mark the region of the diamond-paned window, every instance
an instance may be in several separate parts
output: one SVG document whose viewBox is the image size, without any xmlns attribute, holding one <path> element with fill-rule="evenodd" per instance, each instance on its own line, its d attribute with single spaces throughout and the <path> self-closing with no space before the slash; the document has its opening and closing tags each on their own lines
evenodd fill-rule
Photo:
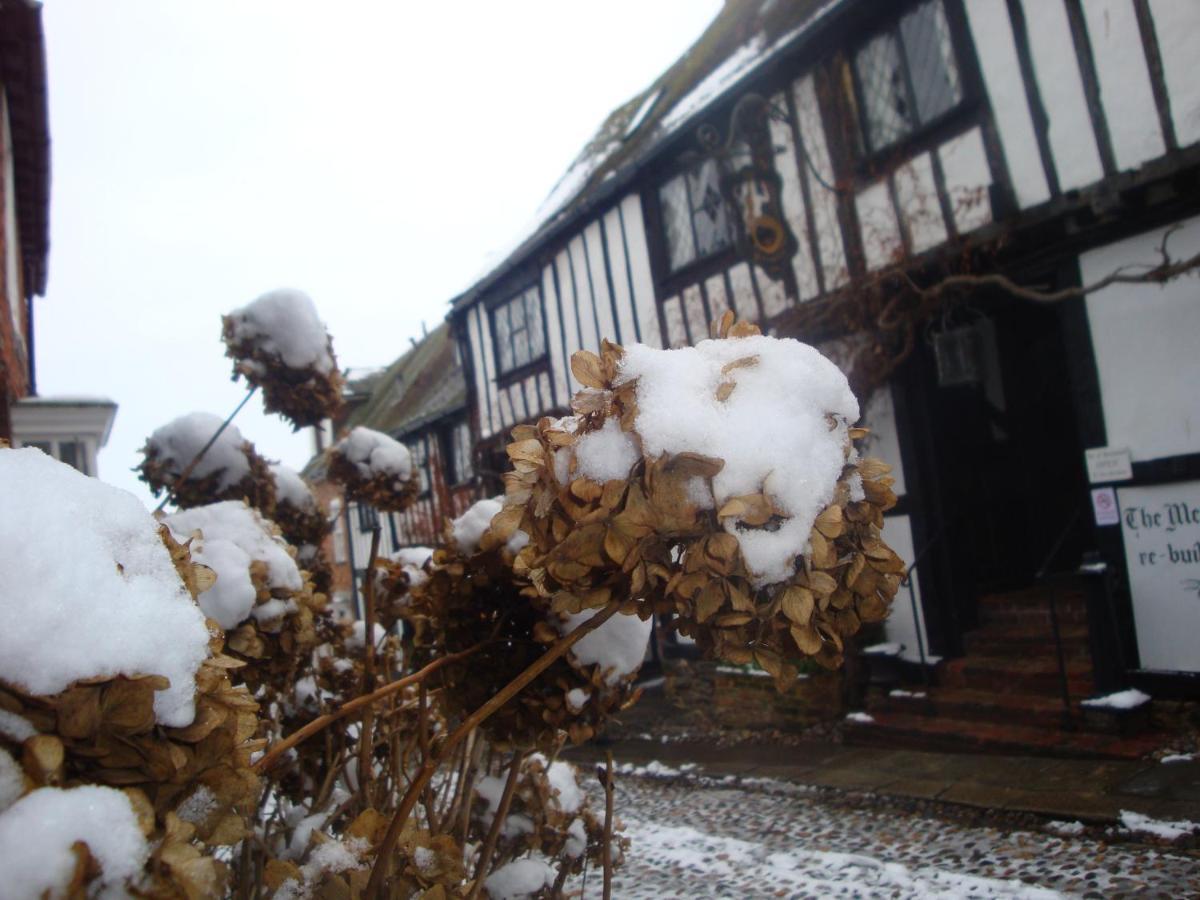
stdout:
<svg viewBox="0 0 1200 900">
<path fill-rule="evenodd" d="M 492 321 L 500 375 L 504 374 L 545 356 L 546 349 L 539 289 L 534 285 L 491 311 Z"/>
<path fill-rule="evenodd" d="M 734 241 L 734 235 L 726 204 L 720 188 L 720 174 L 715 160 L 708 159 L 689 170 L 672 178 L 660 187 L 659 196 L 663 227 L 671 271 L 673 272 L 694 261 L 714 254 L 731 246 Z"/>
<path fill-rule="evenodd" d="M 957 106 L 963 98 L 961 82 L 942 0 L 927 0 L 901 18 L 891 29 L 872 38 L 855 53 L 854 67 L 861 98 L 866 143 L 870 151 L 878 151 L 898 142 Z"/>
</svg>

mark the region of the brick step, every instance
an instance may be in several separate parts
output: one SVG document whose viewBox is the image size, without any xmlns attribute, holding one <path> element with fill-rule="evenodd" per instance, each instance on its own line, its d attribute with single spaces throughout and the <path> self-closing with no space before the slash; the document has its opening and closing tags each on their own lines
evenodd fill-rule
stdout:
<svg viewBox="0 0 1200 900">
<path fill-rule="evenodd" d="M 873 721 L 868 723 L 846 720 L 842 736 L 847 744 L 926 750 L 1102 759 L 1138 759 L 1160 746 L 1165 736 L 1156 732 L 1127 737 L 1089 732 L 1044 728 L 1023 724 L 993 723 L 900 713 L 880 712 L 871 714 Z"/>
<path fill-rule="evenodd" d="M 1064 711 L 1061 698 L 1054 696 L 1023 694 L 1008 694 L 962 688 L 932 687 L 926 693 L 926 697 L 911 696 L 923 692 L 919 688 L 907 690 L 908 696 L 883 695 L 873 699 L 868 708 L 871 713 L 893 713 L 942 717 L 951 719 L 999 723 L 1014 722 L 1053 729 L 1061 727 Z M 1072 715 L 1080 716 L 1078 704 L 1072 704 Z"/>
<path fill-rule="evenodd" d="M 1021 622 L 989 625 L 964 634 L 964 648 L 967 655 L 1028 657 L 1033 656 L 1055 656 L 1056 646 L 1053 633 L 1048 623 L 1043 627 Z M 1060 622 L 1060 634 L 1064 655 L 1069 659 L 1086 659 L 1091 657 L 1087 624 L 1064 624 Z"/>
<path fill-rule="evenodd" d="M 951 688 L 963 688 L 1011 694 L 1028 694 L 1058 696 L 1062 690 L 1057 661 L 1052 655 L 1027 657 L 991 656 L 969 656 L 943 662 L 939 668 L 938 678 L 941 686 Z M 1069 696 L 1079 698 L 1090 696 L 1093 691 L 1093 680 L 1090 660 L 1069 659 L 1065 661 Z"/>
<path fill-rule="evenodd" d="M 1050 609 L 1052 595 L 1060 626 L 1087 624 L 1086 596 L 1081 590 L 1063 589 L 1054 595 L 1046 588 L 1031 588 L 1025 590 L 985 595 L 978 599 L 978 612 L 980 623 L 984 625 L 1024 625 L 1032 627 L 1044 623 L 1048 628 L 1051 622 Z"/>
</svg>

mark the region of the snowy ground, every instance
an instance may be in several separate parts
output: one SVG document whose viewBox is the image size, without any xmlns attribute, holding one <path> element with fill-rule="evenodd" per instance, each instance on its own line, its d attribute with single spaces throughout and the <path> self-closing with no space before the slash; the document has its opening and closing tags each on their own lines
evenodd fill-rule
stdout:
<svg viewBox="0 0 1200 900">
<path fill-rule="evenodd" d="M 786 783 L 760 779 L 738 784 L 691 779 L 631 777 L 628 773 L 617 781 L 616 810 L 634 844 L 625 866 L 615 874 L 613 896 L 625 900 L 680 898 L 1029 898 L 1200 898 L 1200 858 L 1131 844 L 1111 845 L 1086 839 L 968 826 L 880 809 L 855 808 L 823 802 L 815 792 Z M 602 872 L 587 872 L 584 897 L 601 897 Z"/>
</svg>

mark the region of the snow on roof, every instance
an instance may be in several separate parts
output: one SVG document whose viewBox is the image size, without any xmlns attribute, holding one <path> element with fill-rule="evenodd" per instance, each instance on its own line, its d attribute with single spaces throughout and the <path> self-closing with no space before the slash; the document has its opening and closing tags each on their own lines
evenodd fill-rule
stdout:
<svg viewBox="0 0 1200 900">
<path fill-rule="evenodd" d="M 98 786 L 84 786 L 67 789 L 44 787 L 25 795 L 0 814 L 0 882 L 7 897 L 66 897 L 78 862 L 72 847 L 78 840 L 84 842 L 101 871 L 89 887 L 88 896 L 129 896 L 123 886 L 140 875 L 150 852 L 129 799 L 121 790 Z"/>
<path fill-rule="evenodd" d="M 299 370 L 312 368 L 323 374 L 329 374 L 334 368 L 334 362 L 328 351 L 329 337 L 310 297 L 302 291 L 284 288 L 266 293 L 247 305 L 229 313 L 235 342 L 252 341 L 265 353 L 277 355 L 289 369 Z"/>
<path fill-rule="evenodd" d="M 208 632 L 202 615 L 182 582 L 159 535 L 157 523 L 135 496 L 86 476 L 34 449 L 0 449 L 0 489 L 8 514 L 0 517 L 0 678 L 39 696 L 57 694 L 78 679 L 146 674 L 163 675 L 171 681 L 170 687 L 155 694 L 155 711 L 159 723 L 183 727 L 194 719 L 195 673 L 208 654 Z"/>
<path fill-rule="evenodd" d="M 724 466 L 711 481 L 717 509 L 733 498 L 762 493 L 785 518 L 776 530 L 740 528 L 735 517 L 726 518 L 726 529 L 737 538 L 747 566 L 757 586 L 783 581 L 793 575 L 794 557 L 806 548 L 816 516 L 831 502 L 845 462 L 849 423 L 859 419 L 859 407 L 843 372 L 814 348 L 793 339 L 754 336 L 731 340 L 706 340 L 694 347 L 663 351 L 637 344 L 627 347 L 621 366 L 622 379 L 638 378 L 636 428 L 647 456 L 692 452 L 724 460 Z"/>
<path fill-rule="evenodd" d="M 223 421 L 218 415 L 202 412 L 193 412 L 179 417 L 154 431 L 146 444 L 156 450 L 162 462 L 169 465 L 175 475 L 180 475 L 221 426 Z M 219 472 L 217 490 L 223 490 L 239 482 L 250 473 L 250 464 L 243 450 L 244 439 L 237 427 L 229 424 L 196 465 L 189 477 L 200 479 Z"/>
<path fill-rule="evenodd" d="M 490 255 L 483 270 L 455 300 L 455 304 L 468 301 L 508 268 L 505 264 L 523 256 L 557 225 L 569 219 L 572 211 L 585 207 L 594 199 L 620 187 L 633 174 L 684 128 L 807 34 L 847 0 L 740 0 L 727 3 L 697 42 L 646 90 L 613 111 L 553 188 L 532 219 L 504 248 Z"/>
<path fill-rule="evenodd" d="M 258 559 L 266 564 L 269 587 L 298 592 L 304 585 L 298 566 L 287 550 L 286 541 L 271 531 L 270 523 L 242 500 L 222 502 L 180 511 L 162 519 L 178 541 L 185 541 L 198 531 L 202 535 L 191 542 L 192 559 L 213 569 L 217 576 L 215 584 L 199 596 L 198 601 L 202 610 L 227 630 L 234 628 L 249 616 L 255 604 L 257 593 L 250 575 L 251 562 Z"/>
</svg>

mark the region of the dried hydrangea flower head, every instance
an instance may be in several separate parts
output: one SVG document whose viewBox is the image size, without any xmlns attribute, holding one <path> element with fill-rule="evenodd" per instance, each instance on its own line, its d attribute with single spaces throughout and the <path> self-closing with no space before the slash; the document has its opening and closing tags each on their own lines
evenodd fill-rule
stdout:
<svg viewBox="0 0 1200 900">
<path fill-rule="evenodd" d="M 328 474 L 330 479 L 343 485 L 350 499 L 371 506 L 380 511 L 404 511 L 416 500 L 419 488 L 414 473 L 410 453 L 404 445 L 384 433 L 358 425 L 328 450 Z"/>
<path fill-rule="evenodd" d="M 301 291 L 282 289 L 265 294 L 246 306 L 235 310 L 222 318 L 223 339 L 226 345 L 226 355 L 234 360 L 234 381 L 240 376 L 263 391 L 265 409 L 288 418 L 296 429 L 320 423 L 323 419 L 335 417 L 342 405 L 343 380 L 334 358 L 331 339 L 318 317 L 312 300 Z"/>
<path fill-rule="evenodd" d="M 82 475 L 34 450 L 0 450 L 0 492 L 26 514 L 12 520 L 13 530 L 0 529 L 0 543 L 13 551 L 0 579 L 0 759 L 19 760 L 20 792 L 12 807 L 0 802 L 0 830 L 21 833 L 21 867 L 30 871 L 65 836 L 82 842 L 68 888 L 46 866 L 33 874 L 50 879 L 34 892 L 58 895 L 117 892 L 110 880 L 124 870 L 147 896 L 208 896 L 222 894 L 226 868 L 212 856 L 213 848 L 232 845 L 248 834 L 260 784 L 249 763 L 257 748 L 258 706 L 244 686 L 231 685 L 230 676 L 242 664 L 223 653 L 222 631 L 197 608 L 196 596 L 214 584 L 214 572 L 201 564 L 129 494 Z M 24 895 L 9 860 L 5 860 L 6 889 Z M 71 566 L 61 566 L 63 534 L 71 534 Z M 121 831 L 123 816 L 137 831 Z"/>
<path fill-rule="evenodd" d="M 203 449 L 224 424 L 217 415 L 194 411 L 179 417 L 155 430 L 142 448 L 143 459 L 138 468 L 140 479 L 148 485 L 155 496 L 167 490 L 179 508 L 189 508 L 226 500 L 245 500 L 268 516 L 273 514 L 276 500 L 275 485 L 266 461 L 233 425 L 226 426 L 212 445 Z"/>
<path fill-rule="evenodd" d="M 186 541 L 193 559 L 215 572 L 217 578 L 197 596 L 202 611 L 226 630 L 228 648 L 245 663 L 239 676 L 255 690 L 264 685 L 271 695 L 290 693 L 296 657 L 309 651 L 319 642 L 315 624 L 325 610 L 327 601 L 296 563 L 296 551 L 283 538 L 277 526 L 240 501 L 227 501 L 177 512 L 162 519 L 178 541 Z"/>
<path fill-rule="evenodd" d="M 322 507 L 307 481 L 293 469 L 278 463 L 272 463 L 269 467 L 275 486 L 276 504 L 272 519 L 279 527 L 284 537 L 297 550 L 297 561 L 309 574 L 317 590 L 327 594 L 332 584 L 332 569 L 321 546 L 332 528 L 327 512 Z"/>
<path fill-rule="evenodd" d="M 546 647 L 591 614 L 573 617 L 555 614 L 527 580 L 513 573 L 513 536 L 499 543 L 490 525 L 489 513 L 501 507 L 497 501 L 483 501 L 450 525 L 447 547 L 434 552 L 426 581 L 411 589 L 411 600 L 402 615 L 417 626 L 418 651 L 436 656 L 455 653 L 488 641 L 475 655 L 438 671 L 444 699 L 451 713 L 471 713 L 544 654 Z M 618 615 L 588 635 L 481 726 L 494 745 L 551 751 L 566 736 L 575 743 L 590 738 L 609 715 L 637 699 L 632 683 L 644 655 L 650 622 Z"/>
<path fill-rule="evenodd" d="M 507 450 L 515 468 L 506 475 L 506 502 L 492 524 L 500 541 L 520 528 L 531 537 L 513 566 L 556 611 L 577 612 L 621 600 L 628 606 L 672 615 L 680 631 L 694 638 L 705 653 L 736 663 L 758 662 L 783 688 L 795 678 L 797 660 L 808 656 L 831 668 L 841 663 L 844 640 L 864 624 L 885 619 L 905 566 L 880 538 L 884 512 L 895 504 L 887 466 L 876 460 L 860 460 L 852 444 L 867 433 L 850 426 L 860 411 L 842 373 L 814 349 L 793 340 L 769 338 L 727 314 L 710 339 L 694 347 L 667 351 L 604 342 L 600 356 L 582 351 L 572 357 L 572 371 L 585 388 L 573 398 L 574 417 L 518 427 Z"/>
</svg>

